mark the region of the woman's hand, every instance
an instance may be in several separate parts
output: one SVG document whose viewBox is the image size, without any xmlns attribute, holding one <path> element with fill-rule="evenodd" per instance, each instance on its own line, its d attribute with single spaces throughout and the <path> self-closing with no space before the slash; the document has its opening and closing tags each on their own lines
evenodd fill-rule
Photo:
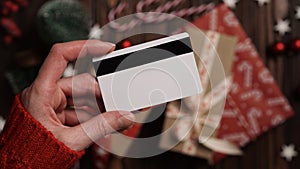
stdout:
<svg viewBox="0 0 300 169">
<path fill-rule="evenodd" d="M 88 41 L 77 41 L 58 44 L 54 45 L 41 68 L 37 77 L 33 83 L 22 92 L 22 101 L 26 110 L 59 140 L 72 149 L 79 151 L 84 149 L 94 141 L 110 133 L 127 128 L 133 124 L 134 116 L 132 113 L 124 111 L 116 111 L 103 113 L 95 116 L 99 110 L 97 104 L 87 98 L 89 97 L 83 97 L 89 94 L 95 96 L 98 101 L 101 97 L 97 81 L 93 77 L 88 74 L 81 74 L 76 76 L 65 78 L 61 78 L 62 75 L 68 63 L 77 59 L 79 55 L 82 57 L 90 55 L 103 55 L 113 51 L 115 46 L 109 43 L 93 40 Z M 77 98 L 79 105 L 78 107 L 74 106 L 73 98 Z M 78 118 L 85 119 L 82 124 Z M 70 106 L 75 107 L 75 109 L 69 109 Z M 92 114 L 94 117 L 90 118 Z M 72 82 L 77 82 L 73 84 Z"/>
</svg>

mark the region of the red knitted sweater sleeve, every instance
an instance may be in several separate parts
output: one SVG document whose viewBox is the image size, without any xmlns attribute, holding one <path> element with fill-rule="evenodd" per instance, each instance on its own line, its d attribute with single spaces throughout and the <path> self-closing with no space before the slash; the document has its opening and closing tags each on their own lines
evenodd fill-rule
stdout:
<svg viewBox="0 0 300 169">
<path fill-rule="evenodd" d="M 59 168 L 60 169 L 65 169 L 69 168 L 83 155 L 84 151 L 79 152 L 72 150 L 65 145 L 54 137 L 54 135 L 45 128 L 26 111 L 23 106 L 20 99 L 20 95 L 17 95 L 13 104 L 12 108 L 0 137 L 0 169 L 18 169 L 20 168 L 37 169 L 41 168 L 46 169 L 46 168 L 53 169 Z"/>
</svg>

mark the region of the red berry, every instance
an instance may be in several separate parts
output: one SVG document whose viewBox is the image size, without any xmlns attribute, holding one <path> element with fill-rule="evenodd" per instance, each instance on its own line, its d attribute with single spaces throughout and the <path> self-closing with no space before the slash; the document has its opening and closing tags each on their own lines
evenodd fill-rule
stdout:
<svg viewBox="0 0 300 169">
<path fill-rule="evenodd" d="M 271 48 L 271 52 L 274 54 L 283 54 L 285 51 L 286 47 L 284 43 L 282 42 L 277 42 L 273 44 Z"/>
<path fill-rule="evenodd" d="M 131 42 L 128 40 L 124 40 L 122 43 L 122 47 L 125 48 L 130 47 L 131 46 Z"/>
<path fill-rule="evenodd" d="M 291 40 L 290 46 L 291 50 L 296 51 L 294 52 L 299 52 L 300 50 L 300 39 L 296 39 L 292 41 Z"/>
<path fill-rule="evenodd" d="M 10 9 L 14 12 L 17 12 L 19 10 L 19 6 L 15 4 L 13 4 Z"/>
<path fill-rule="evenodd" d="M 4 6 L 8 7 L 9 8 L 13 7 L 11 6 L 14 5 L 14 3 L 10 1 L 6 1 L 4 4 Z"/>
</svg>

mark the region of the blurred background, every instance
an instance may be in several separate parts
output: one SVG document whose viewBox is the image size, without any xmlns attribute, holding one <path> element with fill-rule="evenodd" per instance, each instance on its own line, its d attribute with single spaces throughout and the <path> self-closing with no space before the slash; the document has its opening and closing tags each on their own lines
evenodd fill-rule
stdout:
<svg viewBox="0 0 300 169">
<path fill-rule="evenodd" d="M 227 156 L 212 165 L 205 158 L 188 156 L 181 153 L 170 151 L 154 157 L 140 159 L 122 158 L 111 155 L 108 162 L 108 168 L 157 168 L 193 168 L 204 169 L 208 168 L 225 169 L 298 169 L 300 165 L 300 159 L 295 152 L 300 152 L 300 136 L 299 132 L 300 126 L 300 118 L 298 114 L 300 110 L 300 80 L 299 76 L 300 68 L 300 23 L 300 0 L 224 0 L 226 4 L 238 20 L 249 39 L 254 45 L 263 62 L 270 71 L 283 94 L 288 100 L 294 111 L 294 115 L 285 119 L 279 124 L 262 133 L 240 148 L 244 151 L 242 156 Z M 136 5 L 143 0 L 68 0 L 67 4 L 63 1 L 31 0 L 0 0 L 0 94 L 0 115 L 5 119 L 16 93 L 20 92 L 23 88 L 29 85 L 36 75 L 38 68 L 45 58 L 51 47 L 54 43 L 80 39 L 87 39 L 92 27 L 97 24 L 101 27 L 109 22 L 109 12 L 117 8 L 122 3 L 128 3 L 120 12 L 115 14 L 116 18 L 136 12 Z M 165 12 L 175 11 L 210 4 L 218 5 L 224 3 L 220 0 L 185 0 Z M 98 160 L 95 154 L 95 148 L 90 147 L 86 154 L 74 168 L 102 168 L 94 162 Z M 149 124 L 145 124 L 139 134 L 143 136 L 152 135 L 161 132 L 164 120 L 163 116 Z M 128 38 L 119 43 L 117 47 L 122 48 L 154 39 L 160 36 L 151 34 L 146 34 Z M 210 11 L 211 9 L 188 13 L 183 18 L 192 22 L 196 21 Z M 144 12 L 157 9 L 172 0 L 160 0 L 143 8 Z M 285 146 L 289 146 L 287 156 L 292 155 L 290 160 L 283 154 Z"/>
</svg>

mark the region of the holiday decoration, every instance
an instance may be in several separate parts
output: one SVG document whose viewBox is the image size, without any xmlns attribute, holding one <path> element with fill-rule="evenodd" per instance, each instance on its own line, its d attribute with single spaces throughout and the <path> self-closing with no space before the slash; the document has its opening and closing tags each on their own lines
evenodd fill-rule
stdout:
<svg viewBox="0 0 300 169">
<path fill-rule="evenodd" d="M 288 161 L 290 162 L 292 159 L 292 158 L 297 156 L 298 154 L 296 150 L 295 151 L 295 146 L 292 144 L 288 145 L 284 145 L 282 146 L 282 150 L 280 155 Z"/>
<path fill-rule="evenodd" d="M 227 6 L 231 8 L 235 8 L 236 6 L 236 2 L 237 4 L 239 0 L 223 0 L 223 1 Z"/>
<path fill-rule="evenodd" d="M 54 1 L 49 1 L 44 4 L 40 9 L 38 13 L 38 30 L 42 39 L 46 44 L 51 45 L 57 42 L 64 42 L 74 40 L 87 39 L 89 32 L 89 25 L 88 18 L 84 9 L 80 2 L 73 0 L 52 0 Z"/>
<path fill-rule="evenodd" d="M 250 40 L 246 35 L 233 13 L 224 5 L 220 5 L 210 12 L 197 19 L 193 24 L 203 30 L 211 30 L 239 38 L 235 50 L 235 57 L 232 64 L 231 75 L 232 73 L 232 82 L 230 85 L 229 91 L 226 97 L 226 102 L 225 107 L 219 127 L 215 132 L 214 137 L 221 140 L 225 140 L 238 146 L 244 146 L 251 141 L 256 139 L 260 135 L 274 127 L 280 124 L 293 115 L 293 111 L 274 81 L 274 80 L 267 68 L 264 65 L 261 59 Z M 224 154 L 217 153 L 213 153 L 212 150 L 204 149 L 199 144 L 188 144 L 191 146 L 196 146 L 196 149 L 201 149 L 206 150 L 199 154 L 200 153 L 193 154 L 194 151 L 188 153 L 183 149 L 181 149 L 181 153 L 187 154 L 195 156 L 200 156 L 209 160 L 215 162 L 224 157 Z M 205 121 L 214 122 L 210 118 Z M 215 123 L 207 123 L 207 125 L 212 125 Z M 180 144 L 185 145 L 184 141 Z M 219 97 L 217 93 L 215 97 Z M 190 149 L 195 149 L 194 147 Z"/>
<path fill-rule="evenodd" d="M 255 0 L 257 1 L 259 6 L 263 6 L 264 4 L 269 3 L 269 0 Z"/>
<path fill-rule="evenodd" d="M 290 21 L 288 20 L 278 20 L 277 24 L 274 26 L 274 29 L 278 32 L 279 32 L 280 35 L 284 35 L 289 32 L 291 31 L 290 25 L 289 27 Z"/>
<path fill-rule="evenodd" d="M 122 42 L 121 40 L 120 47 L 121 48 L 126 48 L 131 46 L 132 45 L 130 41 L 128 40 L 123 40 Z"/>
<path fill-rule="evenodd" d="M 194 23 L 200 28 L 209 30 L 214 29 L 218 32 L 238 37 L 238 42 L 235 53 L 236 57 L 232 68 L 233 80 L 230 92 L 228 93 L 224 112 L 217 135 L 218 138 L 221 138 L 237 144 L 238 146 L 243 146 L 271 128 L 276 126 L 284 121 L 293 115 L 293 111 L 274 81 L 274 80 L 267 68 L 264 65 L 253 45 L 243 30 L 234 14 L 224 6 L 220 6 L 209 14 L 202 17 Z M 217 17 L 218 19 L 217 25 L 211 25 L 211 17 Z M 221 156 L 216 154 L 215 160 L 219 159 Z"/>
<path fill-rule="evenodd" d="M 11 36 L 18 37 L 21 35 L 21 31 L 20 30 L 13 20 L 6 18 L 1 18 L 0 22 L 2 27 L 6 29 L 10 34 Z"/>
<path fill-rule="evenodd" d="M 6 32 L 3 39 L 4 43 L 8 45 L 11 44 L 14 38 L 17 38 L 21 36 L 21 31 L 19 27 L 11 17 L 12 14 L 17 13 L 20 9 L 21 8 L 25 7 L 28 5 L 28 1 L 26 0 L 18 0 L 14 1 L 10 0 L 4 0 L 0 5 L 0 9 L 2 16 L 0 16 L 0 25 Z"/>
<path fill-rule="evenodd" d="M 281 42 L 278 42 L 274 43 L 271 47 L 271 51 L 274 56 L 278 55 L 279 54 L 283 54 L 285 52 L 286 48 L 286 47 L 285 43 Z"/>
<path fill-rule="evenodd" d="M 292 40 L 290 43 L 290 49 L 295 52 L 299 52 L 300 50 L 300 39 L 294 39 L 296 40 Z"/>
<path fill-rule="evenodd" d="M 112 28 L 116 30 L 121 32 L 130 30 L 136 26 L 143 23 L 157 23 L 172 19 L 175 17 L 173 16 L 182 17 L 186 17 L 192 15 L 203 13 L 203 12 L 208 11 L 214 8 L 214 3 L 210 3 L 205 5 L 201 5 L 196 7 L 193 7 L 182 9 L 178 11 L 170 11 L 170 9 L 174 8 L 179 4 L 185 1 L 181 0 L 173 0 L 159 7 L 154 10 L 151 10 L 151 12 L 167 13 L 171 13 L 175 16 L 167 15 L 160 15 L 159 17 L 155 17 L 147 15 L 136 15 L 138 19 L 132 19 L 129 23 L 125 23 L 123 24 L 115 22 L 116 16 L 123 12 L 123 10 L 127 7 L 127 3 L 126 2 L 122 2 L 115 8 L 111 9 L 108 15 L 109 25 Z M 136 6 L 136 13 L 147 12 L 147 11 L 142 10 L 147 7 L 148 7 L 156 1 L 150 0 L 145 0 L 143 1 L 139 1 Z"/>
<path fill-rule="evenodd" d="M 202 13 L 210 10 L 214 7 L 214 3 L 210 3 L 206 5 L 201 5 L 197 7 L 192 7 L 180 10 L 181 11 L 171 11 L 169 10 L 183 2 L 183 0 L 176 0 L 170 1 L 163 5 L 162 5 L 155 9 L 149 11 L 150 6 L 157 2 L 153 0 L 146 0 L 144 1 L 139 1 L 136 6 L 136 13 L 143 12 L 148 12 L 143 9 L 148 9 L 148 11 L 154 12 L 158 12 L 162 13 L 167 12 L 180 17 L 188 16 Z M 142 17 L 138 17 L 138 19 L 133 19 L 128 23 L 120 24 L 113 21 L 117 18 L 116 16 L 120 14 L 124 11 L 128 4 L 125 2 L 120 2 L 116 7 L 111 9 L 108 16 L 108 20 L 110 21 L 110 26 L 114 29 L 120 31 L 127 31 L 133 28 L 137 25 L 143 23 L 156 23 L 161 22 L 165 20 L 172 19 L 172 17 L 168 17 L 162 16 L 159 18 L 148 17 L 144 15 Z M 286 33 L 291 31 L 289 25 L 289 20 L 282 20 L 283 16 L 281 16 L 278 18 L 278 23 L 273 28 L 281 34 L 279 35 L 283 35 Z M 224 3 L 231 8 L 235 8 L 239 0 L 223 0 Z M 270 2 L 270 0 L 255 0 L 260 7 Z M 298 19 L 300 18 L 300 7 L 296 7 L 296 13 L 295 18 Z"/>
<path fill-rule="evenodd" d="M 296 10 L 295 18 L 297 19 L 300 19 L 300 6 L 298 6 L 295 8 Z"/>
</svg>

